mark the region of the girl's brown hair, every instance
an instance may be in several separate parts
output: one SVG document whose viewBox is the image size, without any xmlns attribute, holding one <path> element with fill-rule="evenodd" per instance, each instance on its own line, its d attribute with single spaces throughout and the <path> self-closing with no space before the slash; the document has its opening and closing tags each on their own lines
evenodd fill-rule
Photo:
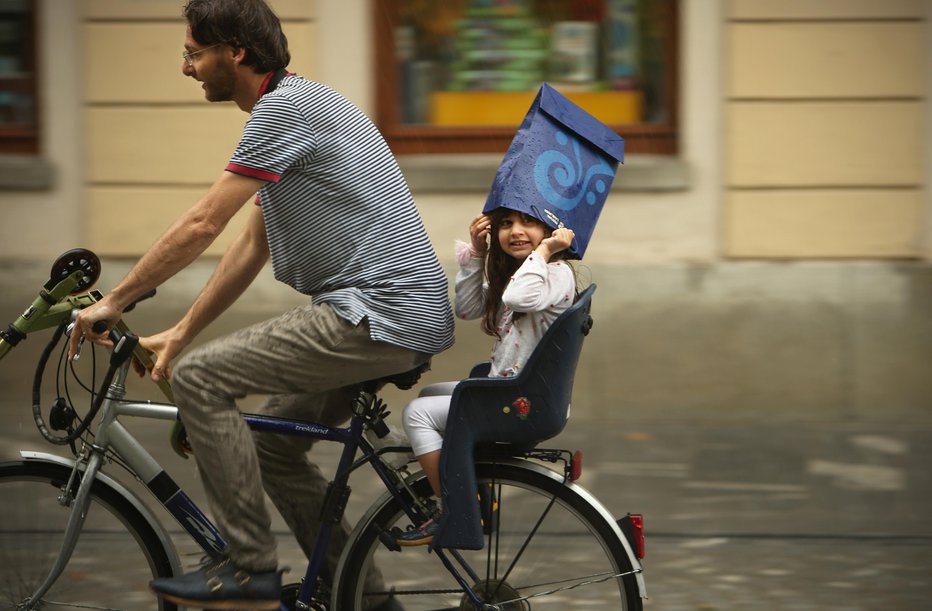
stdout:
<svg viewBox="0 0 932 611">
<path fill-rule="evenodd" d="M 498 337 L 498 324 L 504 291 L 514 274 L 523 262 L 509 255 L 502 250 L 498 235 L 499 229 L 504 218 L 515 211 L 505 208 L 498 208 L 489 214 L 491 222 L 489 246 L 486 256 L 485 267 L 485 276 L 488 286 L 485 303 L 485 310 L 481 323 L 482 330 L 489 335 Z M 545 228 L 545 238 L 552 234 L 553 229 L 535 218 L 519 212 L 522 216 L 523 222 L 532 221 L 543 224 Z M 562 251 L 552 255 L 551 260 L 560 260 L 566 258 L 566 251 Z M 521 312 L 514 312 L 514 319 L 520 318 L 525 313 Z"/>
</svg>

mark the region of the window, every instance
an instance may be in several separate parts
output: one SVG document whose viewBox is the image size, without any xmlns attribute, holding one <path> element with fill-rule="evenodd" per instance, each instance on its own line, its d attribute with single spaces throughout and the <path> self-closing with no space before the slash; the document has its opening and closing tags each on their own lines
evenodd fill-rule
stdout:
<svg viewBox="0 0 932 611">
<path fill-rule="evenodd" d="M 38 152 L 37 104 L 36 95 L 35 13 L 33 0 L 0 0 L 0 153 L 24 153 L 29 154 Z"/>
<path fill-rule="evenodd" d="M 677 50 L 677 0 L 416 0 L 375 0 L 377 121 L 396 154 L 504 152 L 544 80 L 625 137 L 627 152 L 674 154 L 677 148 L 676 64 Z"/>
</svg>

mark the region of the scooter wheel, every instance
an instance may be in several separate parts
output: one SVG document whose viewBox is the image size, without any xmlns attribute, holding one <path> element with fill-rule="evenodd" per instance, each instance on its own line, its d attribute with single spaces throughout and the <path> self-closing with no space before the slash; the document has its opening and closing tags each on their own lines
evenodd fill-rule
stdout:
<svg viewBox="0 0 932 611">
<path fill-rule="evenodd" d="M 100 277 L 100 260 L 96 254 L 86 249 L 79 248 L 67 251 L 58 257 L 51 268 L 50 279 L 54 282 L 59 282 L 78 270 L 83 272 L 84 276 L 70 294 L 75 295 L 85 292 L 91 288 Z"/>
</svg>

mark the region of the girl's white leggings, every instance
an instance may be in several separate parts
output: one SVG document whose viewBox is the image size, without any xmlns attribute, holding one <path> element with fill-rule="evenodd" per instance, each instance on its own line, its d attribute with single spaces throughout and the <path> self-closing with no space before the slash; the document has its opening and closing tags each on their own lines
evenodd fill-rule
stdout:
<svg viewBox="0 0 932 611">
<path fill-rule="evenodd" d="M 427 386 L 420 392 L 419 397 L 410 402 L 403 411 L 402 418 L 404 428 L 412 447 L 414 455 L 418 456 L 441 449 L 449 411 L 452 392 L 458 382 L 446 382 Z"/>
</svg>

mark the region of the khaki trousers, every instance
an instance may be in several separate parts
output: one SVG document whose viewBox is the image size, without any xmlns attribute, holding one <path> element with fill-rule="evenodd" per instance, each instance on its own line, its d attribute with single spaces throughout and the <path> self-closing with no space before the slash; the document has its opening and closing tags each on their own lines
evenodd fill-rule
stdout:
<svg viewBox="0 0 932 611">
<path fill-rule="evenodd" d="M 229 554 L 235 565 L 254 572 L 277 568 L 276 544 L 262 490 L 266 491 L 308 556 L 312 552 L 327 481 L 306 454 L 314 442 L 297 437 L 251 432 L 242 419 L 235 401 L 250 394 L 271 395 L 259 412 L 266 415 L 306 420 L 339 427 L 351 417 L 352 386 L 363 381 L 409 370 L 428 360 L 429 355 L 370 339 L 366 321 L 355 327 L 335 314 L 327 304 L 304 306 L 196 348 L 178 362 L 172 375 L 172 386 L 217 527 L 229 544 Z M 323 577 L 329 584 L 350 529 L 345 519 L 334 530 Z M 381 578 L 375 571 L 369 588 L 382 588 Z"/>
</svg>

